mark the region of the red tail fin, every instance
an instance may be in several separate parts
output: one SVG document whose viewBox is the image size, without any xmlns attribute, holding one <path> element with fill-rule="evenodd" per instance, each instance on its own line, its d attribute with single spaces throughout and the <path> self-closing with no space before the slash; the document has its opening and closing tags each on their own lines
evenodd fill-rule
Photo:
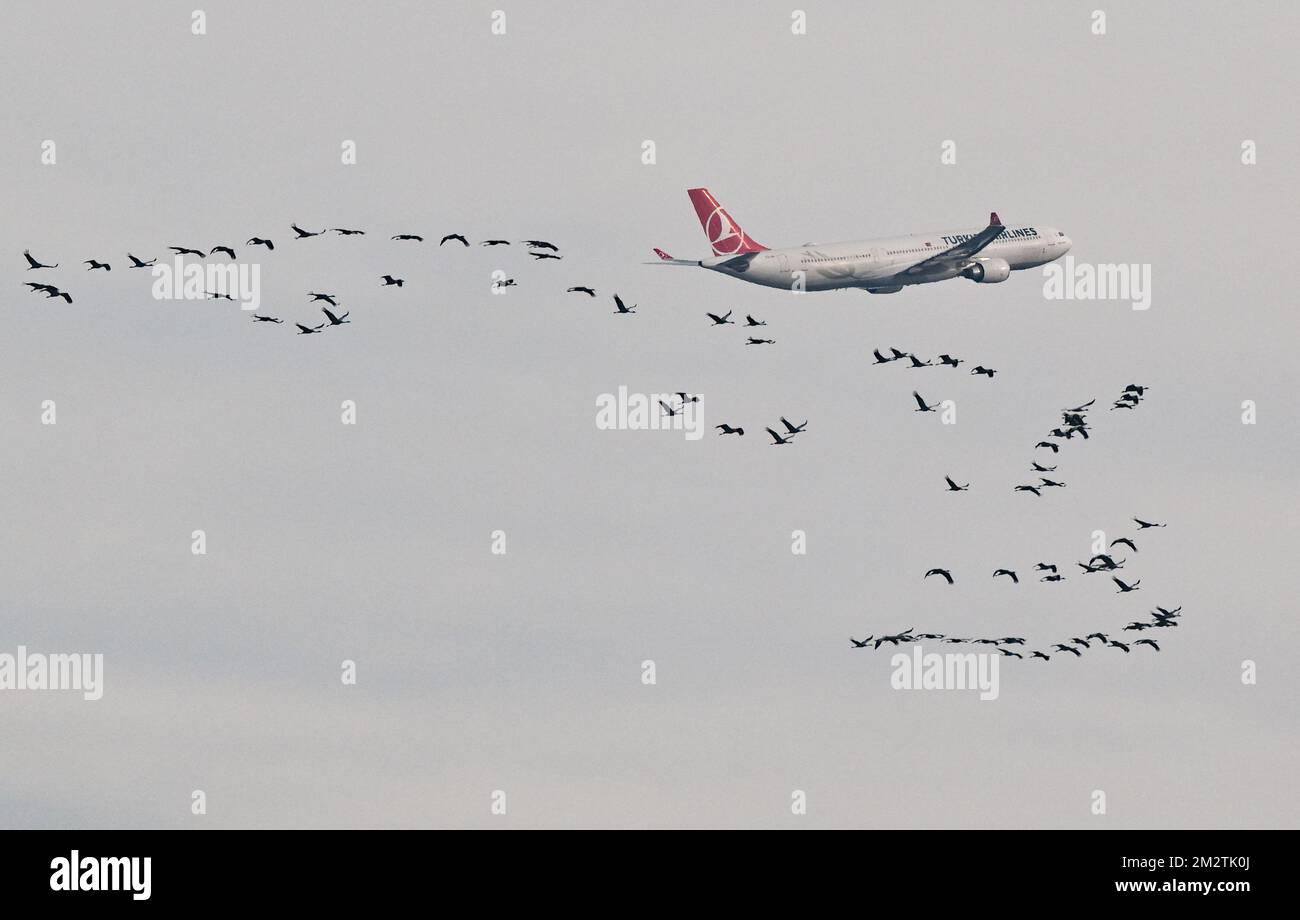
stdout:
<svg viewBox="0 0 1300 920">
<path fill-rule="evenodd" d="M 715 255 L 730 255 L 761 251 L 767 248 L 750 238 L 721 205 L 707 188 L 692 188 L 688 193 L 706 236 L 709 240 Z"/>
</svg>

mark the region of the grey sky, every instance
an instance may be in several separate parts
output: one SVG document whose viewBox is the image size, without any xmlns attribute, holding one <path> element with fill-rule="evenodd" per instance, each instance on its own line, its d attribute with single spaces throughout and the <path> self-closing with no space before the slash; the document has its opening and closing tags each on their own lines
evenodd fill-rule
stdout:
<svg viewBox="0 0 1300 920">
<path fill-rule="evenodd" d="M 1108 34 L 1090 34 L 1091 4 L 807 4 L 808 35 L 790 35 L 790 4 L 206 4 L 208 35 L 190 35 L 190 4 L 19 3 L 0 42 L 6 325 L 0 349 L 0 462 L 6 487 L 0 538 L 0 648 L 104 653 L 105 695 L 0 694 L 0 826 L 478 826 L 1253 827 L 1297 824 L 1296 545 L 1295 300 L 1290 272 L 1298 131 L 1285 105 L 1299 89 L 1290 46 L 1299 14 L 1276 5 L 1107 4 Z M 959 280 L 880 297 L 852 291 L 794 296 L 691 270 L 642 265 L 656 245 L 685 258 L 708 252 L 684 189 L 706 184 L 755 239 L 773 246 L 975 226 L 994 208 L 1006 222 L 1062 226 L 1079 261 L 1151 263 L 1154 305 L 1045 301 L 1037 270 L 987 288 Z M 1161 631 L 1162 652 L 1004 665 L 1001 699 L 890 690 L 888 654 L 850 650 L 847 636 L 904 629 L 1029 638 L 1031 648 L 1122 624 L 1157 605 L 1185 607 L 1181 628 Z M 261 264 L 264 308 L 289 322 L 264 328 L 227 303 L 158 303 L 124 258 L 227 243 Z M 705 422 L 743 424 L 745 439 L 596 430 L 595 399 L 618 389 L 703 392 Z M 1034 561 L 1086 559 L 1093 529 L 1122 536 L 1134 514 L 1167 522 L 1128 564 L 1143 591 L 1121 599 L 1100 575 L 1044 586 L 1026 577 Z M 1057 495 L 1012 494 L 1059 409 L 1096 396 L 1094 438 L 1062 450 Z M 869 365 L 871 347 L 892 345 L 998 367 L 997 378 Z M 566 259 L 534 264 L 519 250 L 435 247 L 450 232 L 558 242 Z M 355 322 L 323 336 L 295 338 L 290 323 L 320 318 L 306 291 L 336 291 Z M 739 329 L 709 329 L 704 310 L 761 315 L 776 346 L 746 349 Z M 772 451 L 760 434 L 782 414 L 811 422 L 794 447 Z M 911 389 L 959 404 L 956 426 L 912 412 Z M 1103 403 L 1132 381 L 1153 387 L 1136 412 L 1106 412 Z M 367 237 L 291 240 L 290 225 L 364 227 Z M 25 293 L 29 273 L 72 291 L 72 307 Z M 635 318 L 612 316 L 611 291 L 641 305 Z M 506 296 L 488 293 L 496 267 L 519 282 Z M 957 573 L 953 588 L 920 578 L 934 564 Z M 1023 574 L 1018 588 L 987 577 L 1004 564 Z M 24 273 L 24 248 L 60 268 Z M 489 815 L 491 790 L 508 792 L 509 815 Z M 359 685 L 340 685 L 341 660 L 358 661 Z M 208 816 L 189 815 L 191 790 L 208 793 Z M 343 399 L 358 401 L 359 425 L 339 424 Z M 1259 425 L 1240 424 L 1243 399 L 1259 401 Z M 1091 790 L 1107 791 L 1108 815 L 1089 815 Z M 239 245 L 255 234 L 277 241 L 269 255 Z M 1259 686 L 1241 686 L 1242 660 L 1258 662 Z M 791 790 L 808 792 L 808 815 L 790 815 Z M 808 556 L 790 554 L 793 529 L 808 531 Z M 208 555 L 189 554 L 193 529 L 207 530 Z M 42 140 L 57 141 L 58 166 L 40 165 Z M 357 141 L 358 165 L 339 164 L 342 140 Z M 44 399 L 58 401 L 58 425 L 39 424 Z M 640 685 L 641 660 L 657 662 L 658 685 Z M 508 555 L 488 553 L 494 529 L 508 532 Z M 942 490 L 946 473 L 974 485 L 960 496 Z M 1246 138 L 1259 143 L 1258 166 L 1239 163 Z M 507 35 L 489 33 L 493 8 L 506 9 Z M 939 165 L 943 140 L 957 141 L 957 165 Z M 602 292 L 594 302 L 563 291 L 585 282 Z M 385 271 L 408 279 L 401 291 L 377 287 Z M 641 165 L 642 140 L 656 141 L 658 164 Z M 84 273 L 87 258 L 111 260 L 112 273 Z"/>
</svg>

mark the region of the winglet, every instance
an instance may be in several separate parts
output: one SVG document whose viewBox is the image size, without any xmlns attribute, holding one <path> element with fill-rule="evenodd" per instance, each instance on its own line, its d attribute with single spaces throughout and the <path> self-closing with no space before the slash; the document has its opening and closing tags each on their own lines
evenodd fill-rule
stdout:
<svg viewBox="0 0 1300 920">
<path fill-rule="evenodd" d="M 1002 223 L 999 218 L 996 212 L 991 212 L 990 217 L 990 226 L 1002 226 Z"/>
<path fill-rule="evenodd" d="M 673 257 L 667 253 L 663 250 L 656 247 L 655 246 L 654 251 L 658 257 L 662 260 L 667 261 L 672 261 Z"/>
</svg>

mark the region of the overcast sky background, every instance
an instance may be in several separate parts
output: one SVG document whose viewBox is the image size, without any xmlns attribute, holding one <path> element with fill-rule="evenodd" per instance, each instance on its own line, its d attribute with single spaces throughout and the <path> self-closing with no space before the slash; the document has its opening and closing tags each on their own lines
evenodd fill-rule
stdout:
<svg viewBox="0 0 1300 920">
<path fill-rule="evenodd" d="M 1092 3 L 876 4 L 807 2 L 808 35 L 790 34 L 791 3 L 205 3 L 207 36 L 190 34 L 190 3 L 20 3 L 9 12 L 0 58 L 5 329 L 0 337 L 0 648 L 105 654 L 104 699 L 38 692 L 0 695 L 0 827 L 819 826 L 904 827 L 1253 827 L 1297 825 L 1297 636 L 1294 224 L 1296 11 L 1272 4 L 1106 3 L 1108 34 L 1090 33 Z M 772 246 L 979 226 L 994 208 L 1007 223 L 1063 227 L 1078 261 L 1151 264 L 1153 304 L 1045 301 L 1038 270 L 986 287 L 959 280 L 882 296 L 846 291 L 797 297 L 703 272 L 643 265 L 654 245 L 693 259 L 709 252 L 684 189 L 706 184 L 755 239 Z M 890 690 L 888 653 L 850 650 L 847 636 L 903 630 L 1027 638 L 1032 648 L 1124 624 L 1158 604 L 1185 608 L 1180 629 L 1158 631 L 1164 651 L 1105 649 L 1002 667 L 1002 698 Z M 262 265 L 263 307 L 286 325 L 256 325 L 230 303 L 159 303 L 124 255 L 164 256 L 169 245 L 229 245 Z M 595 399 L 618 389 L 704 393 L 704 422 L 744 425 L 744 439 L 596 430 Z M 1093 530 L 1130 536 L 1132 515 L 1170 523 L 1140 536 L 1125 573 L 1143 579 L 1140 593 L 1119 597 L 1103 575 L 1037 584 L 1032 564 L 1087 559 Z M 1098 397 L 1093 439 L 1061 450 L 1063 488 L 1039 497 L 1013 493 L 1062 407 Z M 451 232 L 557 242 L 565 259 L 534 264 L 520 248 L 436 247 Z M 338 293 L 354 324 L 300 339 L 290 324 L 318 317 L 309 290 Z M 871 347 L 966 358 L 962 371 L 869 366 Z M 706 309 L 764 317 L 773 347 L 745 348 L 740 328 L 709 328 Z M 761 431 L 783 415 L 811 421 L 793 448 L 771 449 Z M 957 425 L 912 412 L 911 390 L 958 403 Z M 291 240 L 290 225 L 359 228 L 369 235 Z M 1129 382 L 1152 387 L 1134 413 L 1103 408 Z M 73 293 L 71 307 L 20 287 L 38 274 Z M 505 297 L 488 293 L 496 268 L 518 280 Z M 612 291 L 641 306 L 632 318 L 612 315 Z M 956 586 L 921 579 L 931 565 L 952 569 Z M 342 400 L 357 400 L 359 425 L 339 424 Z M 340 685 L 341 660 L 357 661 L 359 685 Z M 25 273 L 23 249 L 60 268 Z M 508 792 L 509 815 L 488 814 L 494 789 Z M 239 245 L 254 234 L 276 240 L 273 254 Z M 1259 424 L 1240 424 L 1243 399 L 1258 400 Z M 1019 587 L 988 577 L 1001 565 L 1021 571 Z M 1258 662 L 1259 686 L 1241 685 L 1242 660 Z M 42 140 L 57 141 L 58 166 L 40 165 Z M 1245 138 L 1259 143 L 1258 166 L 1239 163 Z M 207 792 L 208 816 L 189 814 L 193 789 Z M 1106 790 L 1108 815 L 1089 814 L 1092 790 Z M 57 400 L 58 425 L 39 424 L 44 399 Z M 339 164 L 342 140 L 357 142 L 358 165 Z M 807 791 L 808 815 L 790 815 L 793 789 Z M 791 555 L 792 530 L 808 532 L 808 555 Z M 489 554 L 494 529 L 507 531 L 508 555 Z M 209 554 L 190 555 L 190 531 L 202 528 Z M 642 660 L 657 662 L 658 685 L 640 684 Z M 957 165 L 939 164 L 943 140 L 957 142 Z M 507 35 L 489 32 L 495 7 L 507 11 Z M 641 164 L 642 140 L 656 141 L 658 164 Z M 993 381 L 965 373 L 977 362 L 1000 370 Z M 595 301 L 563 292 L 576 283 L 598 288 Z M 386 271 L 408 279 L 402 290 L 377 286 Z M 945 473 L 973 487 L 946 493 Z"/>
</svg>

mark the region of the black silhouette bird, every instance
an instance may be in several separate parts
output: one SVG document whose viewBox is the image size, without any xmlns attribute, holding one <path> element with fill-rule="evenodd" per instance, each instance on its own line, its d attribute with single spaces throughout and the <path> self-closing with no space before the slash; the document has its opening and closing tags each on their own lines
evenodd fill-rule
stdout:
<svg viewBox="0 0 1300 920">
<path fill-rule="evenodd" d="M 494 281 L 492 286 L 495 288 L 505 288 L 513 286 L 517 286 L 515 279 L 510 278 Z"/>
<path fill-rule="evenodd" d="M 1141 520 L 1142 519 L 1132 518 L 1139 525 L 1139 529 L 1145 529 L 1159 527 L 1165 527 L 1168 525 L 1161 523 L 1154 523 Z"/>
<path fill-rule="evenodd" d="M 969 489 L 969 483 L 963 486 L 958 484 L 949 476 L 945 476 L 949 491 L 964 491 Z"/>
<path fill-rule="evenodd" d="M 1003 568 L 1001 569 L 997 569 L 993 574 L 993 578 L 1003 575 L 1009 576 L 1014 583 L 1018 584 L 1018 576 L 1014 571 Z"/>
<path fill-rule="evenodd" d="M 425 240 L 422 236 L 414 234 L 399 234 L 391 237 L 392 240 L 407 241 L 417 241 L 422 242 Z"/>
<path fill-rule="evenodd" d="M 397 279 L 390 275 L 387 274 L 382 276 L 383 286 L 397 286 L 402 287 L 404 284 L 404 279 Z"/>
<path fill-rule="evenodd" d="M 1158 652 L 1160 651 L 1160 647 L 1155 640 L 1147 638 L 1137 640 L 1132 644 L 1137 645 L 1148 645 Z"/>
<path fill-rule="evenodd" d="M 730 318 L 733 311 L 729 311 L 724 315 L 720 316 L 714 313 L 706 312 L 706 315 L 712 320 L 714 325 L 736 324 Z"/>
<path fill-rule="evenodd" d="M 1091 648 L 1089 642 L 1085 639 L 1075 637 L 1070 640 L 1073 643 L 1079 644 L 1087 648 Z"/>
<path fill-rule="evenodd" d="M 1153 628 L 1151 624 L 1135 621 L 1134 621 L 1123 627 L 1123 631 L 1141 631 L 1149 628 Z"/>
<path fill-rule="evenodd" d="M 766 321 L 761 321 L 756 319 L 747 313 L 745 326 L 747 327 L 767 326 Z"/>
<path fill-rule="evenodd" d="M 679 391 L 676 395 L 681 399 L 683 409 L 688 403 L 697 403 L 701 400 L 699 395 L 690 395 L 684 392 Z"/>
<path fill-rule="evenodd" d="M 317 235 L 321 235 L 324 231 L 319 231 L 313 232 L 304 230 L 293 223 L 290 228 L 295 232 L 297 239 L 309 238 Z"/>
<path fill-rule="evenodd" d="M 69 304 L 74 303 L 71 295 L 56 288 L 52 288 L 46 292 L 47 299 L 54 298 L 62 298 Z"/>
<path fill-rule="evenodd" d="M 298 334 L 313 334 L 320 333 L 325 324 L 323 323 L 314 327 L 309 327 L 300 323 L 296 323 L 300 331 Z"/>
<path fill-rule="evenodd" d="M 933 568 L 928 570 L 923 578 L 927 578 L 933 575 L 938 575 L 942 577 L 951 585 L 954 583 L 954 579 L 952 575 L 948 570 L 940 568 Z"/>
<path fill-rule="evenodd" d="M 1030 485 L 1019 485 L 1014 487 L 1013 491 L 1017 491 L 1030 492 L 1041 498 L 1041 493 L 1038 487 Z"/>
<path fill-rule="evenodd" d="M 269 250 L 274 250 L 274 242 L 268 239 L 253 237 L 246 241 L 246 245 L 260 245 L 264 246 Z"/>
<path fill-rule="evenodd" d="M 636 303 L 631 306 L 626 306 L 624 302 L 618 294 L 612 295 L 616 305 L 616 313 L 621 314 L 630 314 L 635 313 L 636 307 Z"/>
<path fill-rule="evenodd" d="M 785 445 L 793 443 L 793 439 L 790 435 L 784 437 L 769 427 L 764 430 L 773 438 L 773 446 L 778 445 Z"/>
<path fill-rule="evenodd" d="M 1128 645 L 1117 640 L 1109 640 L 1106 644 L 1112 647 L 1120 648 L 1122 650 L 1127 654 L 1130 650 Z"/>
<path fill-rule="evenodd" d="M 980 374 L 993 378 L 996 372 L 996 370 L 984 367 L 981 365 L 972 369 L 970 373 L 973 375 Z"/>
<path fill-rule="evenodd" d="M 23 283 L 34 291 L 55 292 L 57 293 L 58 289 L 53 285 L 41 283 L 35 283 L 28 282 Z"/>
<path fill-rule="evenodd" d="M 1030 656 L 1031 659 L 1036 658 L 1040 658 L 1046 661 L 1050 660 L 1050 656 L 1041 651 L 1033 651 Z"/>
<path fill-rule="evenodd" d="M 1109 640 L 1106 634 L 1098 632 L 1087 634 L 1087 638 L 1091 639 L 1093 638 L 1097 639 L 1104 644 L 1108 642 Z"/>
<path fill-rule="evenodd" d="M 657 401 L 664 411 L 664 415 L 673 416 L 677 414 L 677 410 L 674 409 L 662 400 Z"/>
<path fill-rule="evenodd" d="M 1080 413 L 1084 412 L 1096 402 L 1096 398 L 1094 398 L 1084 404 L 1065 411 L 1073 413 Z"/>
<path fill-rule="evenodd" d="M 503 245 L 510 245 L 510 242 L 506 240 L 496 239 L 488 239 L 490 240 L 485 240 L 480 243 L 481 246 L 489 246 L 493 247 Z"/>
<path fill-rule="evenodd" d="M 776 342 L 771 339 L 763 339 L 752 337 L 748 337 L 746 344 L 749 345 L 754 345 L 773 344 Z"/>
<path fill-rule="evenodd" d="M 309 292 L 309 297 L 311 298 L 311 302 L 316 302 L 321 301 L 326 302 L 333 306 L 337 307 L 336 295 L 330 294 L 324 294 L 313 292 Z"/>
<path fill-rule="evenodd" d="M 1077 657 L 1081 657 L 1081 652 L 1073 646 L 1061 644 L 1054 644 L 1053 649 L 1063 652 L 1067 652 L 1073 654 Z"/>
<path fill-rule="evenodd" d="M 204 291 L 206 296 L 213 299 L 226 299 L 233 302 L 234 298 L 228 293 L 217 293 Z"/>
<path fill-rule="evenodd" d="M 351 312 L 344 312 L 341 316 L 337 316 L 326 308 L 321 308 L 323 313 L 327 316 L 330 326 L 336 326 L 349 323 L 351 322 L 347 318 Z"/>
<path fill-rule="evenodd" d="M 1065 580 L 1064 576 L 1057 574 L 1050 574 L 1052 575 L 1047 575 L 1040 578 L 1040 582 L 1059 582 Z"/>
<path fill-rule="evenodd" d="M 1128 593 L 1139 589 L 1140 579 L 1136 581 L 1131 585 L 1124 582 L 1117 577 L 1112 576 L 1112 580 L 1116 583 L 1119 589 L 1118 593 Z"/>
<path fill-rule="evenodd" d="M 1044 477 L 1040 477 L 1041 487 L 1066 487 L 1065 483 L 1048 479 Z"/>
<path fill-rule="evenodd" d="M 1109 545 L 1112 547 L 1118 544 L 1122 544 L 1128 546 L 1132 551 L 1136 552 L 1137 548 L 1131 539 L 1126 537 L 1124 538 L 1118 538 L 1112 541 Z"/>
<path fill-rule="evenodd" d="M 454 240 L 461 242 L 464 246 L 468 246 L 469 244 L 466 238 L 460 234 L 448 234 L 442 238 L 439 245 L 441 246 L 449 241 Z"/>
<path fill-rule="evenodd" d="M 889 363 L 898 359 L 891 357 L 887 358 L 881 353 L 879 349 L 873 349 L 873 354 L 875 359 L 874 364 L 880 364 Z"/>
<path fill-rule="evenodd" d="M 206 254 L 202 251 L 185 247 L 169 246 L 168 248 L 178 255 L 185 255 L 190 254 L 195 255 L 201 258 L 205 258 Z"/>
<path fill-rule="evenodd" d="M 1056 466 L 1047 467 L 1035 462 L 1032 465 L 1031 470 L 1035 472 L 1052 472 L 1056 470 Z"/>
<path fill-rule="evenodd" d="M 365 231 L 361 230 L 342 228 L 331 228 L 332 231 L 341 235 L 365 235 Z"/>
<path fill-rule="evenodd" d="M 998 650 L 1003 656 L 1010 657 L 1015 657 L 1023 660 L 1024 656 L 1019 653 L 1011 651 L 1008 649 L 1000 646 Z"/>
<path fill-rule="evenodd" d="M 941 364 L 957 368 L 959 364 L 964 363 L 964 359 L 959 359 L 946 354 L 941 354 L 939 357 Z"/>
<path fill-rule="evenodd" d="M 914 355 L 909 355 L 909 360 L 910 358 L 912 368 L 916 368 L 933 366 L 932 362 L 928 360 L 923 362 Z"/>
<path fill-rule="evenodd" d="M 128 252 L 128 257 L 133 265 L 129 266 L 133 268 L 148 267 L 152 266 L 157 262 L 156 258 L 144 262 Z"/>
<path fill-rule="evenodd" d="M 1054 573 L 1057 572 L 1057 566 L 1054 564 L 1049 564 L 1040 562 L 1036 564 L 1034 568 L 1039 571 L 1050 571 Z"/>
<path fill-rule="evenodd" d="M 897 360 L 905 357 L 909 357 L 909 353 L 901 351 L 895 347 L 891 347 L 890 350 L 895 360 Z"/>
<path fill-rule="evenodd" d="M 538 240 L 525 240 L 524 242 L 526 246 L 535 249 L 543 249 L 558 253 L 558 247 L 548 241 Z"/>
<path fill-rule="evenodd" d="M 278 324 L 284 323 L 282 319 L 269 316 L 265 316 L 254 313 L 251 319 L 255 322 L 266 322 Z"/>
<path fill-rule="evenodd" d="M 107 263 L 100 262 L 93 260 L 87 260 L 82 264 L 86 264 L 89 266 L 88 271 L 91 270 L 102 269 L 107 271 L 111 271 L 111 266 Z"/>
<path fill-rule="evenodd" d="M 1120 569 L 1126 560 L 1115 561 L 1109 554 L 1097 554 L 1089 559 L 1089 565 L 1099 565 L 1099 567 L 1107 570 Z"/>
<path fill-rule="evenodd" d="M 1182 609 L 1181 604 L 1179 607 L 1169 610 L 1159 606 L 1158 605 L 1152 615 L 1160 619 L 1176 618 Z"/>
<path fill-rule="evenodd" d="M 913 411 L 924 412 L 931 412 L 936 411 L 938 405 L 928 405 L 918 392 L 914 391 L 913 394 L 914 398 L 918 405 L 918 408 Z"/>
<path fill-rule="evenodd" d="M 1054 443 L 1046 441 L 1041 441 L 1035 445 L 1035 448 L 1047 447 L 1054 453 L 1059 452 L 1059 446 Z"/>
<path fill-rule="evenodd" d="M 28 270 L 58 267 L 58 263 L 51 265 L 44 264 L 35 259 L 28 250 L 24 250 L 23 254 L 28 263 L 29 263 Z"/>
<path fill-rule="evenodd" d="M 1145 393 L 1145 391 L 1148 387 L 1143 385 L 1129 384 L 1124 389 L 1123 393 L 1134 393 L 1142 397 Z"/>
<path fill-rule="evenodd" d="M 808 421 L 805 420 L 797 426 L 793 424 L 783 416 L 779 418 L 787 430 L 788 433 L 792 436 L 805 431 Z"/>
<path fill-rule="evenodd" d="M 744 428 L 734 428 L 727 424 L 721 424 L 714 427 L 720 430 L 720 435 L 734 434 L 740 436 L 744 435 Z"/>
<path fill-rule="evenodd" d="M 209 256 L 216 254 L 214 253 L 222 252 L 226 253 L 232 260 L 237 258 L 233 248 L 226 246 L 215 246 L 209 252 Z"/>
<path fill-rule="evenodd" d="M 545 252 L 529 252 L 528 254 L 536 260 L 561 260 L 563 257 L 557 254 Z"/>
<path fill-rule="evenodd" d="M 850 640 L 854 648 L 868 648 L 874 637 L 869 636 L 865 639 L 860 641 L 850 637 Z"/>
<path fill-rule="evenodd" d="M 586 286 L 575 286 L 567 289 L 567 292 L 577 292 L 584 293 L 591 297 L 595 297 L 596 293 L 594 289 Z"/>
</svg>

